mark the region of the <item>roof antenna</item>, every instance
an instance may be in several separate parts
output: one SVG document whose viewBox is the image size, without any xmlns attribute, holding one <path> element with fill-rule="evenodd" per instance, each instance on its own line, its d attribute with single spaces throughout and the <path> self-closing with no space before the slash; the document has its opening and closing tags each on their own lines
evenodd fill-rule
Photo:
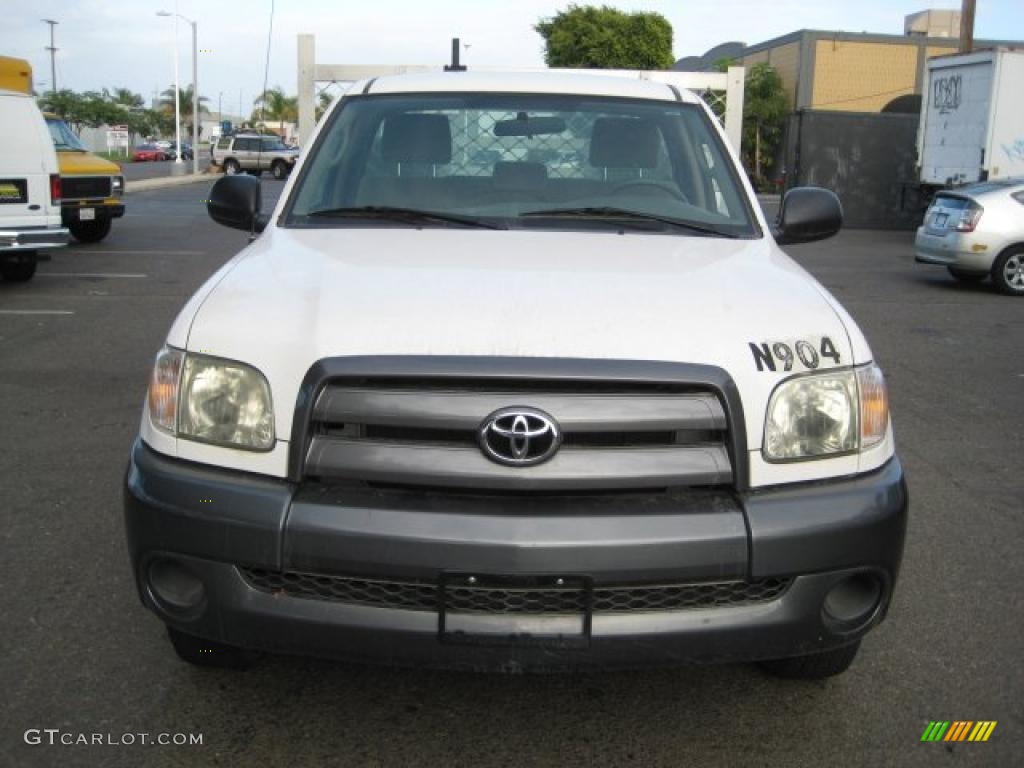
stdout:
<svg viewBox="0 0 1024 768">
<path fill-rule="evenodd" d="M 467 71 L 467 66 L 460 64 L 460 49 L 461 47 L 459 38 L 452 38 L 452 52 L 451 56 L 452 64 L 444 66 L 444 71 L 449 72 Z"/>
</svg>

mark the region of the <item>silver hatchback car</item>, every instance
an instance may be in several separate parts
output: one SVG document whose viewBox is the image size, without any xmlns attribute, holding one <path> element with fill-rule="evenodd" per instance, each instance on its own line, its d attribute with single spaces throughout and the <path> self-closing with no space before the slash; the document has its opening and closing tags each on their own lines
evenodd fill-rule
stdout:
<svg viewBox="0 0 1024 768">
<path fill-rule="evenodd" d="M 977 282 L 989 277 L 1001 292 L 1024 297 L 1024 177 L 979 183 L 938 193 L 925 214 L 922 226 L 918 228 L 915 240 L 916 261 L 946 266 L 953 277 L 965 282 Z"/>
</svg>

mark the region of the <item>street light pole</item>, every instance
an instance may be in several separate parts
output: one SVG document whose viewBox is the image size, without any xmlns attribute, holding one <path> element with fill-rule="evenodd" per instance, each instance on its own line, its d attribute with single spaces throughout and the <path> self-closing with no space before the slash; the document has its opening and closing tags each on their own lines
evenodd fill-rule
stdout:
<svg viewBox="0 0 1024 768">
<path fill-rule="evenodd" d="M 175 104 L 176 156 L 175 163 L 179 165 L 182 161 L 180 130 L 180 109 L 179 98 L 180 92 L 178 66 L 177 19 L 181 19 L 190 24 L 192 31 L 192 66 L 193 70 L 192 87 L 192 154 L 193 174 L 198 173 L 198 158 L 197 153 L 199 117 L 198 104 L 197 22 L 186 17 L 176 12 L 158 11 L 157 16 L 175 18 L 175 49 L 174 56 L 175 78 Z"/>
<path fill-rule="evenodd" d="M 189 21 L 192 28 L 192 56 L 193 78 L 192 95 L 193 99 L 192 112 L 192 122 L 193 126 L 192 137 L 192 154 L 193 174 L 198 174 L 198 132 L 199 120 L 198 97 L 198 78 L 197 55 L 197 22 L 193 21 Z"/>
<path fill-rule="evenodd" d="M 182 164 L 181 154 L 180 137 L 180 92 L 179 75 L 178 52 L 178 39 L 177 18 L 174 21 L 174 73 L 175 105 L 175 134 L 176 150 L 175 165 Z"/>
</svg>

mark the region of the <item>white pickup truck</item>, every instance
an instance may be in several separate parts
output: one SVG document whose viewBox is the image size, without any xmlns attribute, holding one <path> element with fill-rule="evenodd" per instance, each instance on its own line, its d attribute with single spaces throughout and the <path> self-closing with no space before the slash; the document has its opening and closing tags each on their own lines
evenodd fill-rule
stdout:
<svg viewBox="0 0 1024 768">
<path fill-rule="evenodd" d="M 783 675 L 816 679 L 844 671 L 889 607 L 902 555 L 908 501 L 894 446 L 885 383 L 863 334 L 836 300 L 777 246 L 825 239 L 840 228 L 842 213 L 837 197 L 824 189 L 791 189 L 773 226 L 766 219 L 715 118 L 697 97 L 663 84 L 603 76 L 455 72 L 387 77 L 358 84 L 331 106 L 272 212 L 263 213 L 258 179 L 231 175 L 215 183 L 208 208 L 215 221 L 251 233 L 255 240 L 208 280 L 182 310 L 157 356 L 126 478 L 125 513 L 131 559 L 141 599 L 166 624 L 177 654 L 195 664 L 245 665 L 260 651 L 309 653 L 396 663 L 513 671 L 537 667 L 754 660 Z"/>
</svg>

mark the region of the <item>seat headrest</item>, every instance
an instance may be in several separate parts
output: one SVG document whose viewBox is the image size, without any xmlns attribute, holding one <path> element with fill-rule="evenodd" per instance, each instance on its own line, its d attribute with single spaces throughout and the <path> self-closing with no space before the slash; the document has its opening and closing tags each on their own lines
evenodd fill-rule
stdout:
<svg viewBox="0 0 1024 768">
<path fill-rule="evenodd" d="M 517 162 L 499 161 L 494 164 L 493 175 L 496 187 L 510 189 L 518 189 L 537 188 L 543 186 L 547 179 L 547 168 L 543 163 L 533 162 Z"/>
<path fill-rule="evenodd" d="M 450 163 L 452 154 L 452 138 L 449 120 L 446 115 L 432 114 L 402 114 L 388 117 L 384 120 L 381 143 L 382 156 L 386 161 L 401 163 L 416 163 L 445 164 Z"/>
<path fill-rule="evenodd" d="M 657 126 L 649 120 L 633 118 L 597 118 L 594 122 L 590 145 L 589 162 L 593 167 L 614 168 L 634 168 L 651 169 L 657 166 L 658 152 L 661 142 Z"/>
</svg>

